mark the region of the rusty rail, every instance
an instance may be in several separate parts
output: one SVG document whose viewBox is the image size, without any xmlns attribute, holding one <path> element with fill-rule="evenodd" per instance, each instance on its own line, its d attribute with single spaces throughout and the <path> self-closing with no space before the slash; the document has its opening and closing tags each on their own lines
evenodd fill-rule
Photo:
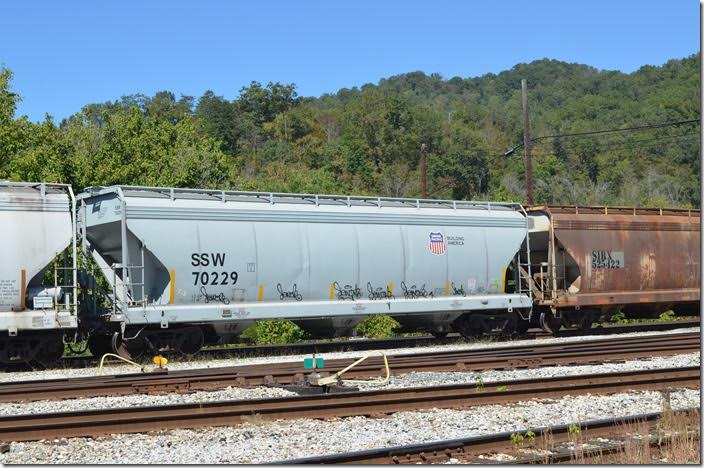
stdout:
<svg viewBox="0 0 704 468">
<path fill-rule="evenodd" d="M 523 429 L 519 431 L 505 432 L 465 438 L 435 441 L 427 443 L 388 447 L 337 454 L 324 455 L 270 462 L 272 464 L 412 464 L 445 463 L 453 459 L 465 463 L 492 463 L 493 460 L 479 456 L 494 453 L 503 453 L 518 457 L 512 461 L 505 460 L 501 463 L 524 464 L 566 462 L 574 460 L 574 452 L 569 450 L 553 450 L 557 445 L 576 439 L 574 426 L 566 424 Z M 633 424 L 647 424 L 650 429 L 655 428 L 658 420 L 662 417 L 662 413 L 657 412 L 582 422 L 579 426 L 579 438 L 588 440 L 600 437 L 619 436 L 625 426 Z M 515 433 L 522 434 L 532 432 L 536 440 L 528 445 L 550 450 L 551 454 L 527 456 L 514 443 L 512 437 Z M 599 447 L 599 454 L 621 448 L 616 443 Z M 677 414 L 686 414 L 697 410 L 692 408 L 673 412 Z M 591 455 L 585 450 L 584 456 Z"/>
<path fill-rule="evenodd" d="M 452 408 L 511 403 L 536 398 L 553 398 L 576 394 L 609 394 L 623 391 L 677 388 L 698 388 L 700 383 L 700 368 L 692 367 L 653 370 L 486 383 L 483 387 L 468 384 L 411 388 L 262 399 L 112 409 L 0 417 L 0 441 L 25 441 L 63 437 L 96 436 L 117 433 L 134 433 L 163 430 L 239 424 L 255 418 L 265 420 L 385 415 L 397 412 L 434 408 Z"/>
<path fill-rule="evenodd" d="M 594 363 L 679 354 L 697 351 L 700 346 L 700 333 L 683 333 L 668 335 L 595 340 L 577 342 L 522 345 L 473 350 L 431 352 L 388 356 L 392 373 L 398 375 L 410 372 L 429 371 L 480 371 Z M 71 398 L 171 392 L 188 392 L 219 389 L 229 386 L 238 386 L 303 384 L 306 378 L 301 361 L 280 363 L 160 372 L 1 383 L 0 388 L 0 403 Z M 348 372 L 347 377 L 356 379 L 378 376 L 384 363 L 377 356 Z M 325 372 L 333 373 L 349 365 L 354 359 L 335 359 L 327 362 Z"/>
</svg>

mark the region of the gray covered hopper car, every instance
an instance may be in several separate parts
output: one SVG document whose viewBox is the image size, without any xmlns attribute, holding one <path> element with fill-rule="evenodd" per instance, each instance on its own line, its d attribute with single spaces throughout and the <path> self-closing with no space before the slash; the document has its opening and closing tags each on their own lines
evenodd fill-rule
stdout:
<svg viewBox="0 0 704 468">
<path fill-rule="evenodd" d="M 35 362 L 46 364 L 56 361 L 62 356 L 64 349 L 64 334 L 75 334 L 77 326 L 75 311 L 76 285 L 75 199 L 69 185 L 0 181 L 0 242 L 3 254 L 0 263 L 0 363 Z M 53 280 L 47 285 L 45 279 L 48 271 Z M 57 258 L 63 253 L 63 261 L 58 263 Z"/>
<path fill-rule="evenodd" d="M 109 306 L 92 312 L 95 330 L 89 345 L 98 354 L 109 349 L 134 356 L 148 350 L 175 349 L 185 353 L 195 352 L 205 343 L 228 342 L 256 321 L 288 318 L 318 337 L 348 334 L 360 320 L 375 314 L 391 315 L 407 329 L 426 330 L 442 335 L 452 328 L 467 334 L 478 334 L 498 324 L 509 332 L 526 323 L 532 302 L 520 278 L 514 278 L 515 290 L 507 293 L 507 270 L 527 238 L 527 221 L 522 207 L 517 204 L 235 192 L 183 189 L 117 186 L 91 188 L 79 196 L 84 250 L 89 251 L 111 287 Z"/>
</svg>

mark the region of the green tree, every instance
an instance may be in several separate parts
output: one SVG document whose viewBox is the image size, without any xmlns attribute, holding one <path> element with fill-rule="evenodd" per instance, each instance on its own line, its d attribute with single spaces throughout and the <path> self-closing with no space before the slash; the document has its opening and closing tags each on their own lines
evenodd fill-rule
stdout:
<svg viewBox="0 0 704 468">
<path fill-rule="evenodd" d="M 32 131 L 32 126 L 25 117 L 15 120 L 15 114 L 17 105 L 20 100 L 19 96 L 11 90 L 11 83 L 13 76 L 12 72 L 6 68 L 0 68 L 0 178 L 6 177 L 10 177 L 8 166 L 20 150 L 24 147 Z"/>
<path fill-rule="evenodd" d="M 221 96 L 217 96 L 211 91 L 207 91 L 198 101 L 195 112 L 196 116 L 202 120 L 205 133 L 220 141 L 222 151 L 229 155 L 235 155 L 241 150 L 241 139 L 252 134 L 255 126 L 254 122 L 241 112 L 237 104 L 229 101 Z"/>
<path fill-rule="evenodd" d="M 71 183 L 74 164 L 70 147 L 62 136 L 60 130 L 54 123 L 50 116 L 46 116 L 45 122 L 38 125 L 26 123 L 23 125 L 31 127 L 24 145 L 16 153 L 8 165 L 7 171 L 11 179 L 23 181 L 42 181 L 60 183 Z"/>
<path fill-rule="evenodd" d="M 507 157 L 502 153 L 522 140 L 520 79 L 529 80 L 531 129 L 534 136 L 563 134 L 695 118 L 699 117 L 700 57 L 699 53 L 658 66 L 646 66 L 629 74 L 547 59 L 519 64 L 501 73 L 466 78 L 411 72 L 314 98 L 298 98 L 294 84 L 252 82 L 232 101 L 208 91 L 196 101 L 164 90 L 152 96 L 130 94 L 112 102 L 86 104 L 80 111 L 56 125 L 49 116 L 38 124 L 16 114 L 19 97 L 11 88 L 12 72 L 0 69 L 0 178 L 54 180 L 69 181 L 78 190 L 88 185 L 115 183 L 223 187 L 264 190 L 349 193 L 364 195 L 419 196 L 418 165 L 420 144 L 427 145 L 430 196 L 438 198 L 473 198 L 524 201 L 522 150 Z M 631 205 L 700 206 L 699 169 L 701 157 L 697 124 L 644 131 L 537 140 L 532 147 L 537 203 L 583 203 Z"/>
<path fill-rule="evenodd" d="M 66 136 L 73 146 L 75 173 L 73 179 L 78 186 L 122 184 L 198 187 L 228 187 L 230 167 L 216 140 L 200 134 L 196 119 L 184 113 L 177 122 L 167 118 L 153 118 L 133 105 L 110 113 L 105 111 L 102 117 L 103 125 L 99 127 L 89 124 L 80 126 L 77 119 L 65 129 Z"/>
<path fill-rule="evenodd" d="M 256 81 L 252 81 L 248 87 L 243 87 L 240 91 L 240 95 L 237 101 L 238 106 L 242 112 L 251 115 L 255 124 L 260 126 L 266 122 L 272 121 L 277 115 L 290 109 L 297 104 L 297 93 L 293 84 L 269 83 L 264 87 Z"/>
</svg>

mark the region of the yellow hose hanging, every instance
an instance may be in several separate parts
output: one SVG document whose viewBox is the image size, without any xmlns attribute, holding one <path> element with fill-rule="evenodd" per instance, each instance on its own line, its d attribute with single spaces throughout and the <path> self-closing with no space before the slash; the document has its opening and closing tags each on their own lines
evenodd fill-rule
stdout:
<svg viewBox="0 0 704 468">
<path fill-rule="evenodd" d="M 111 356 L 109 357 L 114 357 L 133 365 L 140 368 L 141 371 L 144 372 L 144 367 L 137 363 L 128 359 L 123 357 L 116 354 L 109 353 L 105 353 L 102 357 L 100 361 L 99 368 L 100 375 L 102 375 L 103 369 L 103 365 L 106 357 Z"/>
<path fill-rule="evenodd" d="M 318 385 L 328 385 L 340 382 L 344 382 L 360 384 L 385 385 L 390 381 L 390 369 L 387 357 L 385 353 L 379 350 L 374 350 L 333 375 L 331 376 L 322 378 L 318 380 Z M 381 381 L 342 380 L 340 377 L 345 373 L 367 359 L 376 352 L 383 357 L 386 374 L 386 377 Z"/>
</svg>

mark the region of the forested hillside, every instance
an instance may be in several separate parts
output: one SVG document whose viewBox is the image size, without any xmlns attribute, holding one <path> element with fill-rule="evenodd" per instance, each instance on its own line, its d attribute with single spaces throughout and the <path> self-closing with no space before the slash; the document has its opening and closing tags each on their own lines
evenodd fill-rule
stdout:
<svg viewBox="0 0 704 468">
<path fill-rule="evenodd" d="M 153 96 L 131 95 L 114 102 L 84 105 L 81 111 L 58 123 L 49 116 L 39 125 L 15 114 L 19 97 L 13 91 L 11 70 L 0 70 L 0 179 L 69 182 L 78 191 L 89 185 L 126 184 L 418 197 L 418 163 L 421 144 L 428 146 L 428 189 L 431 198 L 524 200 L 522 150 L 505 157 L 504 152 L 522 141 L 520 79 L 528 79 L 531 124 L 534 136 L 576 133 L 699 118 L 699 54 L 657 66 L 645 66 L 631 74 L 597 70 L 589 66 L 549 60 L 517 65 L 509 71 L 472 78 L 445 78 L 416 71 L 317 98 L 298 97 L 295 84 L 250 84 L 232 102 L 210 91 L 197 98 L 162 91 Z M 690 124 L 630 132 L 538 140 L 534 149 L 534 171 L 537 201 L 543 203 L 672 206 L 699 206 L 699 126 Z"/>
</svg>

